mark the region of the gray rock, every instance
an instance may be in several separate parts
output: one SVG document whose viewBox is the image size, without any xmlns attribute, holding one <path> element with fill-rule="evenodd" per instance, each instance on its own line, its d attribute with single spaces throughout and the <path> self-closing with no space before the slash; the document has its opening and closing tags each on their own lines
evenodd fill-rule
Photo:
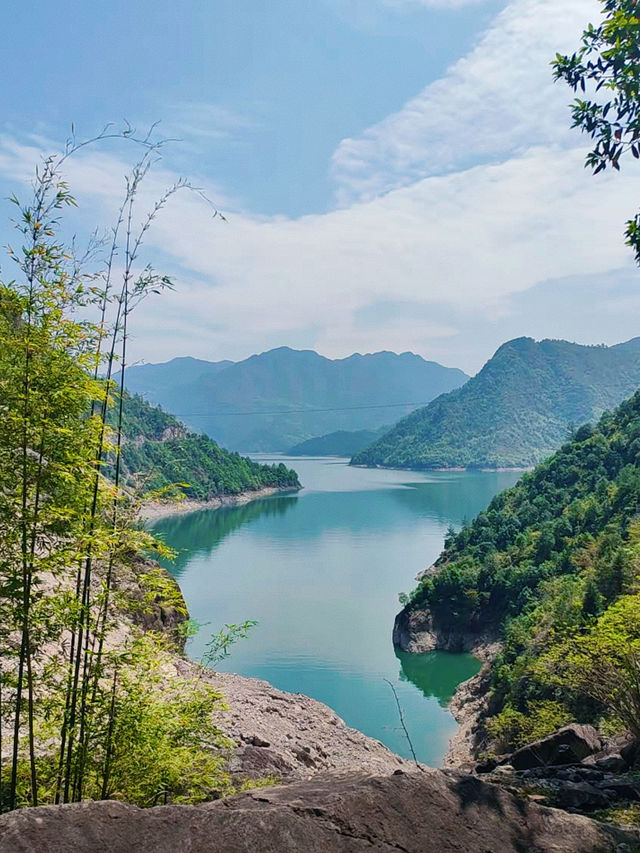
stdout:
<svg viewBox="0 0 640 853">
<path fill-rule="evenodd" d="M 337 772 L 362 772 L 381 776 L 412 765 L 391 752 L 379 742 L 347 726 L 330 708 L 306 696 L 282 692 L 265 682 L 228 673 L 218 673 L 200 669 L 196 664 L 182 659 L 175 659 L 176 670 L 181 677 L 204 680 L 222 693 L 229 709 L 219 718 L 219 725 L 237 745 L 229 757 L 229 767 L 235 780 L 256 779 L 272 776 L 285 783 L 312 777 L 315 773 Z"/>
<path fill-rule="evenodd" d="M 508 761 L 517 770 L 523 770 L 539 767 L 566 765 L 578 763 L 588 756 L 598 752 L 602 749 L 602 741 L 596 729 L 587 725 L 571 724 L 538 741 L 528 745 L 518 750 L 509 757 Z"/>
<path fill-rule="evenodd" d="M 582 816 L 569 814 L 520 799 L 498 787 L 483 783 L 475 777 L 454 776 L 433 770 L 373 778 L 361 775 L 325 776 L 283 787 L 262 789 L 199 807 L 167 806 L 143 810 L 115 801 L 21 810 L 0 817 L 0 853 L 210 853 L 399 853 L 606 853 L 639 850 L 640 833 L 600 825 Z"/>
<path fill-rule="evenodd" d="M 574 773 L 581 779 L 592 782 L 596 781 L 600 781 L 605 778 L 605 771 L 598 767 L 584 766 L 581 765 L 574 768 Z"/>
<path fill-rule="evenodd" d="M 640 800 L 640 780 L 632 777 L 609 777 L 601 784 L 614 796 L 615 800 L 631 802 Z"/>
<path fill-rule="evenodd" d="M 589 811 L 608 807 L 615 798 L 604 790 L 599 789 L 587 782 L 576 782 L 566 781 L 555 792 L 555 803 L 563 809 L 574 809 L 582 811 Z"/>
<path fill-rule="evenodd" d="M 629 768 L 636 768 L 640 762 L 640 745 L 638 741 L 630 736 L 627 736 L 625 742 L 620 745 L 619 753 L 626 763 Z"/>
<path fill-rule="evenodd" d="M 620 754 L 613 754 L 609 755 L 599 755 L 588 757 L 585 761 L 585 766 L 591 766 L 601 771 L 615 774 L 624 772 L 627 768 L 627 763 Z"/>
</svg>

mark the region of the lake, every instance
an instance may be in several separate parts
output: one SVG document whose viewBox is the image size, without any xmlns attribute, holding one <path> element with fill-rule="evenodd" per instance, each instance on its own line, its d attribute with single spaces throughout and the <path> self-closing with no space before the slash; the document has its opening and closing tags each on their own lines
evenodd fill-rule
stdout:
<svg viewBox="0 0 640 853">
<path fill-rule="evenodd" d="M 192 618 L 207 625 L 189 642 L 188 654 L 198 660 L 208 638 L 225 624 L 258 620 L 249 637 L 237 643 L 219 668 L 266 680 L 283 690 L 307 694 L 329 705 L 351 726 L 380 741 L 405 758 L 411 755 L 400 725 L 395 698 L 385 678 L 395 686 L 418 759 L 435 767 L 441 763 L 456 724 L 446 707 L 459 683 L 475 675 L 480 665 L 469 655 L 437 652 L 427 655 L 408 655 L 393 649 L 392 638 L 393 619 L 399 610 L 398 593 L 412 590 L 416 574 L 433 562 L 441 550 L 448 525 L 459 526 L 488 505 L 493 495 L 518 481 L 518 472 L 413 472 L 350 468 L 346 460 L 331 458 L 294 458 L 256 454 L 258 462 L 283 462 L 298 471 L 304 489 L 298 493 L 269 497 L 243 506 L 204 511 L 158 521 L 153 528 L 179 554 L 170 569 L 178 579 Z"/>
</svg>

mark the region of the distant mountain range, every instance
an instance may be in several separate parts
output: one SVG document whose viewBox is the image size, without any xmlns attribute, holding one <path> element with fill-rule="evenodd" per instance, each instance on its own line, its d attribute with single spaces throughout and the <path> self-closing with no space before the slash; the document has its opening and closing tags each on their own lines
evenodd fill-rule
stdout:
<svg viewBox="0 0 640 853">
<path fill-rule="evenodd" d="M 640 337 L 615 346 L 584 346 L 557 340 L 534 341 L 530 338 L 520 338 L 504 344 L 476 376 L 462 387 L 442 396 L 401 420 L 381 438 L 353 457 L 352 464 L 422 469 L 444 467 L 530 467 L 558 448 L 567 438 L 572 426 L 595 420 L 606 410 L 612 409 L 640 387 Z"/>
<path fill-rule="evenodd" d="M 427 361 L 415 354 L 383 352 L 365 355 L 356 354 L 344 359 L 332 360 L 311 351 L 300 351 L 282 347 L 237 362 L 209 362 L 191 358 L 179 358 L 166 363 L 137 366 L 128 369 L 126 379 L 127 389 L 172 412 L 192 429 L 205 433 L 230 449 L 250 451 L 284 451 L 305 440 L 340 430 L 375 430 L 440 395 L 462 385 L 469 378 L 461 371 Z"/>
</svg>

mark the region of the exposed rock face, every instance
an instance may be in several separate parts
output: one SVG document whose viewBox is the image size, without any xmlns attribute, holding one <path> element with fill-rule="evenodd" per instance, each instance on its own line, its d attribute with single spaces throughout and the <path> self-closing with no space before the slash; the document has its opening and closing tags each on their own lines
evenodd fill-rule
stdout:
<svg viewBox="0 0 640 853">
<path fill-rule="evenodd" d="M 177 439 L 184 439 L 187 435 L 187 429 L 181 424 L 175 424 L 164 429 L 160 438 L 161 443 Z"/>
<path fill-rule="evenodd" d="M 129 600 L 140 604 L 138 609 L 131 608 L 124 614 L 120 614 L 122 626 L 126 632 L 129 621 L 147 631 L 156 631 L 165 634 L 174 641 L 177 649 L 182 650 L 185 640 L 180 638 L 177 628 L 189 618 L 180 587 L 173 577 L 153 560 L 137 560 L 133 566 L 119 566 L 114 573 L 113 583 L 115 588 L 126 593 Z M 144 577 L 151 572 L 161 572 L 174 592 L 174 601 L 169 603 L 158 596 L 150 602 L 144 590 Z"/>
<path fill-rule="evenodd" d="M 470 651 L 483 660 L 489 660 L 495 655 L 500 646 L 495 637 L 474 632 L 465 633 L 458 631 L 442 629 L 434 625 L 431 616 L 427 610 L 421 609 L 409 610 L 405 609 L 396 616 L 393 632 L 393 644 L 409 653 L 421 654 L 436 650 L 455 652 Z"/>
<path fill-rule="evenodd" d="M 459 686 L 450 704 L 450 710 L 460 728 L 451 739 L 443 766 L 459 769 L 469 767 L 475 763 L 475 757 L 482 748 L 484 739 L 481 723 L 487 712 L 489 689 L 490 664 L 500 650 L 500 642 L 493 636 L 469 632 L 447 631 L 435 627 L 428 611 L 423 609 L 410 610 L 406 608 L 396 616 L 393 632 L 393 641 L 396 646 L 409 653 L 422 654 L 437 650 L 453 652 L 470 652 L 484 663 L 478 675 Z M 434 573 L 435 567 L 431 567 L 421 574 Z"/>
<path fill-rule="evenodd" d="M 175 664 L 181 676 L 202 677 L 222 692 L 229 709 L 221 723 L 224 731 L 238 744 L 229 759 L 228 767 L 234 777 L 255 779 L 271 775 L 285 781 L 307 779 L 323 771 L 359 771 L 370 774 L 383 775 L 414 766 L 394 754 L 379 742 L 349 727 L 327 706 L 304 695 L 286 693 L 263 681 L 227 673 L 202 672 L 195 664 L 182 660 Z"/>
<path fill-rule="evenodd" d="M 584 817 L 565 813 L 520 800 L 508 792 L 470 777 L 448 776 L 438 771 L 374 778 L 359 775 L 329 776 L 280 788 L 262 789 L 199 807 L 168 806 L 142 810 L 115 801 L 23 810 L 0 817 L 0 853 L 198 853 L 359 853 L 366 851 L 417 853 L 604 853 L 640 850 L 640 834 L 602 826 Z"/>
<path fill-rule="evenodd" d="M 444 767 L 456 769 L 471 769 L 475 763 L 475 758 L 483 749 L 485 735 L 481 722 L 488 715 L 489 696 L 490 664 L 486 661 L 478 675 L 458 687 L 449 706 L 450 711 L 458 724 L 458 729 L 451 738 L 444 762 Z"/>
</svg>

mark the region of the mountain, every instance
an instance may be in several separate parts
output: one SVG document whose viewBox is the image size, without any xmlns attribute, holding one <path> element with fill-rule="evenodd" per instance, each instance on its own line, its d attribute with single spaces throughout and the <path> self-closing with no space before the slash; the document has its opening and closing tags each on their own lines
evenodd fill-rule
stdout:
<svg viewBox="0 0 640 853">
<path fill-rule="evenodd" d="M 128 394 L 124 404 L 122 461 L 125 476 L 130 485 L 137 486 L 146 492 L 179 485 L 179 489 L 185 496 L 200 500 L 208 500 L 217 495 L 259 490 L 266 487 L 299 488 L 300 484 L 296 472 L 282 465 L 262 465 L 221 448 L 216 442 L 204 435 L 191 433 L 176 418 L 157 407 L 152 406 L 140 397 Z"/>
<path fill-rule="evenodd" d="M 640 638 L 640 398 L 640 391 L 614 411 L 603 416 L 596 427 L 584 426 L 576 431 L 574 438 L 512 488 L 495 497 L 488 508 L 458 532 L 450 530 L 438 563 L 425 573 L 396 622 L 395 640 L 407 650 L 421 638 L 439 636 L 451 648 L 473 645 L 472 637 L 496 637 L 502 641 L 502 651 L 493 664 L 488 687 L 490 699 L 485 729 L 498 743 L 498 752 L 517 747 L 572 721 L 585 723 L 605 720 L 618 726 L 640 724 L 640 696 L 621 693 L 621 686 L 637 684 Z M 624 716 L 632 709 L 634 723 Z"/>
<path fill-rule="evenodd" d="M 387 425 L 376 430 L 338 431 L 309 439 L 294 446 L 287 451 L 288 456 L 335 456 L 349 458 L 375 441 L 390 429 Z"/>
<path fill-rule="evenodd" d="M 175 411 L 173 390 L 183 384 L 195 384 L 207 377 L 213 376 L 232 365 L 232 361 L 225 360 L 218 362 L 211 362 L 190 357 L 181 357 L 174 359 L 167 363 L 139 365 L 128 368 L 126 372 L 126 381 L 127 389 L 133 394 L 140 394 L 153 403 L 161 404 L 169 411 Z M 114 378 L 117 384 L 120 378 L 118 373 Z"/>
<path fill-rule="evenodd" d="M 477 375 L 461 388 L 442 396 L 406 417 L 378 441 L 354 456 L 351 464 L 405 468 L 472 467 L 530 467 L 551 453 L 565 440 L 571 426 L 595 419 L 633 393 L 640 385 L 640 337 L 614 347 L 586 346 L 555 340 L 537 342 L 530 338 L 519 338 L 503 345 Z"/>
<path fill-rule="evenodd" d="M 442 393 L 461 386 L 469 378 L 460 370 L 447 368 L 410 353 L 397 354 L 386 352 L 365 355 L 355 354 L 345 359 L 331 360 L 311 351 L 299 351 L 281 347 L 233 364 L 204 362 L 193 359 L 178 359 L 162 364 L 129 368 L 126 387 L 171 411 L 192 428 L 205 433 L 230 448 L 274 451 L 287 449 L 304 440 L 339 430 L 376 429 L 389 422 L 391 416 L 405 414 Z"/>
</svg>

